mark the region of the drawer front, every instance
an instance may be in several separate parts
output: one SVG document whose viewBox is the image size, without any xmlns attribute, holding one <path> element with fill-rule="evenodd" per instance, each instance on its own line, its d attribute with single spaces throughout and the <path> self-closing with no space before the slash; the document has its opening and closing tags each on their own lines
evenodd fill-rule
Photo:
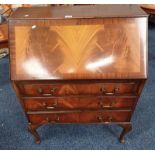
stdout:
<svg viewBox="0 0 155 155">
<path fill-rule="evenodd" d="M 91 98 L 85 97 L 78 97 L 80 98 L 73 97 L 67 98 L 53 98 L 49 99 L 45 98 L 39 99 L 25 99 L 24 101 L 25 107 L 27 111 L 43 110 L 54 110 L 69 109 L 67 110 L 74 109 L 96 109 L 113 108 L 132 108 L 135 102 L 135 98 L 123 98 L 115 97 L 111 98 L 107 97 L 108 98 L 100 97 L 89 97 Z"/>
<path fill-rule="evenodd" d="M 29 120 L 32 124 L 38 124 L 55 123 L 105 123 L 126 122 L 130 121 L 131 113 L 130 111 L 109 111 L 105 112 L 89 112 L 73 113 L 49 114 L 28 114 Z"/>
<path fill-rule="evenodd" d="M 29 96 L 42 96 L 42 97 L 62 95 L 87 95 L 91 94 L 106 95 L 123 95 L 136 94 L 138 85 L 134 83 L 94 83 L 90 84 L 65 84 L 61 85 L 57 84 L 27 84 L 23 85 L 23 89 L 20 87 L 24 95 Z"/>
</svg>

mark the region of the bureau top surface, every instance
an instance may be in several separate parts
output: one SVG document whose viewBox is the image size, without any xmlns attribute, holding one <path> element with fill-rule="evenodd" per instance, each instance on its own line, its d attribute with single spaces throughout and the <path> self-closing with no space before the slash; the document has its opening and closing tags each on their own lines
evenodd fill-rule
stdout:
<svg viewBox="0 0 155 155">
<path fill-rule="evenodd" d="M 82 6 L 60 6 L 44 7 L 40 7 L 24 8 L 20 8 L 16 10 L 14 14 L 9 18 L 11 19 L 54 19 L 79 18 L 96 18 L 115 17 L 136 17 L 147 16 L 147 14 L 137 5 L 86 5 Z"/>
</svg>

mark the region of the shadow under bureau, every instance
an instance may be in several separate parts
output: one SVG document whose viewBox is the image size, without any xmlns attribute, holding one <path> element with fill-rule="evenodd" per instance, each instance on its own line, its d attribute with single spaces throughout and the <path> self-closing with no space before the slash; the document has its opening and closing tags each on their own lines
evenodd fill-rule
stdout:
<svg viewBox="0 0 155 155">
<path fill-rule="evenodd" d="M 119 139 L 123 144 L 125 135 L 132 129 L 131 118 L 147 78 L 147 15 L 136 5 L 97 5 L 93 6 L 70 6 L 48 7 L 43 7 L 21 8 L 15 11 L 9 20 L 9 34 L 10 56 L 11 80 L 17 95 L 28 119 L 28 129 L 35 137 L 36 143 L 40 143 L 41 141 L 36 129 L 42 125 L 50 123 L 77 123 L 116 124 L 120 125 L 123 129 Z"/>
</svg>

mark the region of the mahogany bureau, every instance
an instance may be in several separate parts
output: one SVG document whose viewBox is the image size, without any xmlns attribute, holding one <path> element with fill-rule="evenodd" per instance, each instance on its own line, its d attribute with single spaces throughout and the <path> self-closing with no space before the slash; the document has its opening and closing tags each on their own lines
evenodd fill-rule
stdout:
<svg viewBox="0 0 155 155">
<path fill-rule="evenodd" d="M 28 120 L 28 131 L 34 135 L 36 143 L 41 143 L 40 138 L 36 130 L 42 125 L 50 123 L 77 123 L 116 124 L 120 125 L 123 129 L 119 139 L 123 144 L 125 135 L 132 129 L 131 118 L 147 78 L 147 15 L 136 5 L 97 5 L 93 6 L 68 6 L 46 7 L 18 8 L 9 20 L 9 31 L 10 61 L 11 77 L 12 83 Z"/>
</svg>

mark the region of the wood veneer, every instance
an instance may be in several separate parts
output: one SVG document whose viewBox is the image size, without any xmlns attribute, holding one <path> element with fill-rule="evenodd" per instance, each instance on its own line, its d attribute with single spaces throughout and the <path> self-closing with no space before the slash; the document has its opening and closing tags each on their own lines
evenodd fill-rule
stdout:
<svg viewBox="0 0 155 155">
<path fill-rule="evenodd" d="M 130 111 L 109 111 L 107 112 L 83 112 L 79 113 L 75 112 L 74 113 L 52 114 L 53 115 L 47 114 L 30 114 L 29 117 L 30 121 L 34 124 L 38 124 L 55 123 L 102 123 L 119 122 L 129 122 L 131 115 Z"/>
<path fill-rule="evenodd" d="M 111 98 L 107 98 L 100 96 L 96 97 L 80 97 L 82 98 L 77 97 L 73 97 L 55 98 L 49 99 L 45 98 L 35 99 L 34 98 L 24 99 L 24 103 L 25 109 L 28 111 L 32 111 L 53 110 L 57 110 L 66 109 L 64 110 L 71 109 L 92 109 L 96 110 L 105 109 L 114 109 L 118 108 L 131 109 L 133 108 L 135 102 L 135 98 L 125 98 L 119 97 Z"/>
<path fill-rule="evenodd" d="M 0 25 L 0 48 L 8 48 L 8 25 L 5 23 L 1 24 Z"/>
<path fill-rule="evenodd" d="M 11 60 L 13 73 L 11 75 L 13 80 L 21 80 L 44 79 L 45 76 L 48 79 L 108 79 L 145 78 L 147 73 L 146 70 L 145 60 L 147 55 L 145 50 L 146 34 L 146 25 L 142 24 L 146 22 L 146 18 L 108 18 L 106 19 L 89 19 L 55 20 L 50 21 L 50 20 L 45 21 L 39 20 L 10 20 L 10 31 L 12 31 L 10 38 L 10 47 L 12 44 Z M 37 45 L 39 41 L 39 47 Z"/>
<path fill-rule="evenodd" d="M 42 82 L 43 83 L 35 84 L 31 83 L 29 84 L 19 85 L 19 89 L 20 89 L 24 96 L 39 96 L 43 97 L 52 96 L 58 96 L 75 95 L 79 95 L 77 94 L 84 95 L 92 94 L 99 95 L 113 95 L 132 94 L 136 94 L 137 92 L 138 87 L 138 83 L 98 83 L 92 82 L 94 83 L 84 84 L 75 84 L 77 83 L 71 84 L 49 84 L 45 84 Z"/>
<path fill-rule="evenodd" d="M 28 129 L 35 137 L 36 143 L 40 143 L 41 141 L 36 129 L 44 124 L 51 123 L 76 123 L 117 124 L 121 126 L 123 130 L 120 136 L 120 142 L 124 143 L 124 136 L 132 129 L 131 118 L 147 78 L 147 15 L 136 5 L 97 5 L 93 6 L 70 6 L 27 8 L 21 8 L 16 11 L 9 20 L 10 63 L 11 73 L 11 79 L 16 92 L 20 100 L 21 104 L 29 122 Z"/>
</svg>

